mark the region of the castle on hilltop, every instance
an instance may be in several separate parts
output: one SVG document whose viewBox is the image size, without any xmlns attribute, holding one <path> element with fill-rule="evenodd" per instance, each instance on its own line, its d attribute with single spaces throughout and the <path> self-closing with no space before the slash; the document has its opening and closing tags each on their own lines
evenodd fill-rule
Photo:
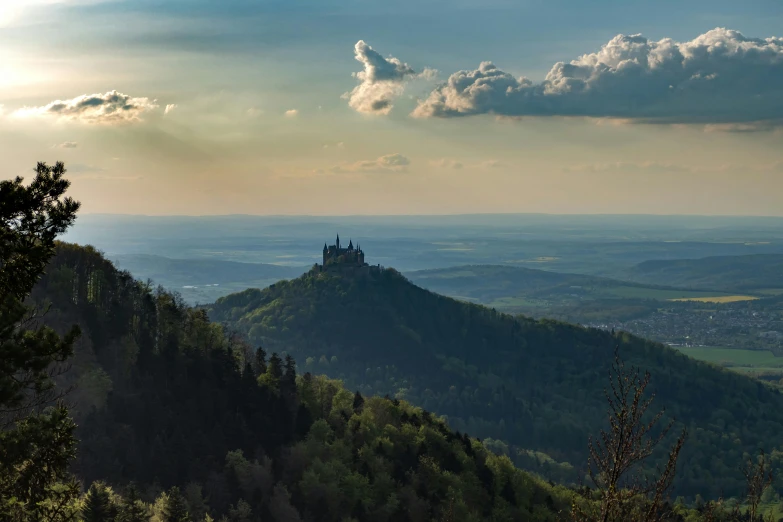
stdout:
<svg viewBox="0 0 783 522">
<path fill-rule="evenodd" d="M 343 248 L 340 243 L 340 238 L 338 233 L 335 245 L 328 246 L 324 243 L 323 254 L 323 268 L 334 265 L 357 267 L 361 267 L 368 266 L 364 259 L 364 253 L 358 244 L 354 247 L 351 239 L 347 248 Z"/>
</svg>

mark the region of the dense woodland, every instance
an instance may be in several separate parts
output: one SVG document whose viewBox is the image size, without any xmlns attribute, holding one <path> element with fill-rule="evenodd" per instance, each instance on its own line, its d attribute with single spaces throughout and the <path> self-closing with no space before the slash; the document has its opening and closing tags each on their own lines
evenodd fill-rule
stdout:
<svg viewBox="0 0 783 522">
<path fill-rule="evenodd" d="M 510 519 L 552 520 L 569 505 L 569 493 L 518 471 L 508 459 L 497 457 L 476 440 L 452 433 L 440 419 L 403 401 L 357 395 L 335 381 L 307 373 L 297 376 L 294 360 L 254 349 L 236 337 L 226 336 L 219 325 L 208 322 L 205 311 L 191 308 L 161 289 L 153 289 L 118 271 L 94 250 L 60 243 L 56 255 L 32 295 L 38 303 L 50 302 L 48 324 L 84 324 L 74 363 L 78 369 L 75 414 L 80 423 L 76 432 L 81 444 L 72 470 L 88 484 L 100 480 L 117 486 L 135 482 L 142 497 L 152 503 L 176 485 L 191 505 L 214 516 L 228 515 L 230 520 L 349 520 L 429 520 L 445 518 L 449 509 L 465 514 L 453 520 Z"/>
<path fill-rule="evenodd" d="M 635 482 L 624 481 L 612 469 L 590 466 L 593 488 L 568 489 L 518 469 L 504 453 L 502 440 L 479 440 L 454 429 L 461 419 L 455 414 L 447 421 L 405 400 L 380 396 L 377 382 L 367 393 L 352 392 L 340 382 L 299 370 L 294 357 L 303 355 L 301 345 L 260 348 L 207 317 L 207 310 L 187 307 L 178 296 L 133 279 L 93 249 L 53 241 L 72 223 L 79 204 L 61 197 L 67 188 L 63 166 L 38 165 L 37 177 L 29 187 L 19 179 L 0 183 L 0 297 L 0 520 L 140 522 L 229 521 L 463 521 L 630 520 L 690 521 L 705 520 L 758 520 L 754 506 L 766 486 L 770 459 L 759 459 L 759 472 L 744 477 L 748 502 L 731 514 L 713 504 L 698 504 L 695 509 L 669 504 L 663 496 L 651 497 Z M 508 431 L 500 434 L 507 441 L 521 428 L 545 429 L 539 404 L 564 406 L 563 417 L 577 426 L 565 435 L 576 438 L 580 429 L 606 418 L 606 406 L 595 406 L 596 422 L 574 421 L 573 396 L 556 396 L 539 384 L 529 385 L 530 401 L 514 398 L 527 409 L 508 408 L 519 388 L 510 388 L 499 362 L 505 356 L 510 367 L 520 363 L 508 350 L 496 354 L 491 348 L 515 338 L 554 350 L 553 336 L 565 348 L 579 338 L 583 357 L 574 364 L 594 364 L 593 378 L 601 379 L 602 364 L 613 357 L 588 343 L 600 334 L 559 324 L 518 321 L 478 307 L 465 307 L 463 331 L 438 333 L 458 351 L 478 342 L 481 350 L 464 350 L 460 365 L 453 350 L 446 356 L 424 350 L 430 333 L 406 317 L 396 317 L 399 369 L 413 380 L 430 370 L 435 390 L 447 375 L 460 375 L 480 391 L 471 397 L 494 415 L 506 408 Z M 347 284 L 333 305 L 339 315 L 358 289 L 379 311 L 396 301 L 415 311 L 419 299 L 439 317 L 433 328 L 453 327 L 453 302 L 418 290 L 392 271 L 383 271 L 374 280 L 311 275 L 276 289 L 306 285 L 297 309 L 322 306 L 311 291 L 323 283 L 321 298 L 331 302 L 334 289 Z M 344 331 L 334 316 L 320 316 L 331 328 L 331 346 L 377 332 L 362 342 L 382 340 L 384 314 L 361 315 L 353 308 L 355 331 Z M 754 388 L 758 407 L 769 406 L 776 394 L 745 380 L 698 365 L 705 383 L 710 379 L 730 388 L 742 400 Z M 653 354 L 668 362 L 659 347 L 620 337 L 605 339 L 622 345 L 618 352 L 643 360 Z M 626 458 L 635 470 L 647 450 L 639 419 L 619 428 L 636 430 Z M 460 379 L 449 391 L 454 412 L 475 407 L 461 400 Z M 659 481 L 663 494 L 675 470 L 676 452 Z M 563 455 L 580 455 L 574 444 L 563 444 Z M 289 334 L 297 327 L 295 318 L 279 328 Z M 338 354 L 317 363 L 339 366 Z M 275 328 L 279 317 L 274 307 L 267 314 Z M 558 367 L 552 375 L 561 376 L 572 367 Z M 496 396 L 482 396 L 493 382 Z M 663 404 L 672 402 L 671 394 L 661 393 Z M 359 347 L 352 356 L 365 365 Z M 378 284 L 382 294 L 366 292 Z M 688 476 L 688 460 L 679 472 Z M 432 392 L 438 408 L 442 396 Z"/>
<path fill-rule="evenodd" d="M 278 283 L 264 290 L 250 290 L 222 298 L 208 309 L 212 318 L 249 337 L 250 341 L 293 355 L 307 371 L 322 372 L 366 394 L 389 394 L 447 417 L 451 428 L 481 437 L 505 441 L 514 462 L 551 478 L 580 483 L 583 477 L 587 437 L 599 430 L 604 418 L 604 388 L 615 344 L 627 359 L 653 374 L 657 402 L 666 408 L 666 417 L 689 429 L 689 440 L 680 458 L 681 470 L 674 485 L 676 494 L 692 499 L 699 495 L 711 497 L 740 495 L 745 484 L 738 465 L 761 447 L 771 453 L 776 466 L 780 466 L 780 434 L 783 430 L 783 394 L 759 382 L 689 358 L 672 349 L 619 332 L 613 333 L 551 321 L 508 316 L 483 307 L 460 302 L 417 288 L 394 270 L 389 269 L 361 278 L 348 273 L 312 271 L 299 279 Z"/>
</svg>

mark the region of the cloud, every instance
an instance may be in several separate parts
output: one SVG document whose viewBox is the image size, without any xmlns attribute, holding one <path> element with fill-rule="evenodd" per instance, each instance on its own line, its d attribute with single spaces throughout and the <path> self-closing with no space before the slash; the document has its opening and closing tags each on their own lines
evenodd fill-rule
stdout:
<svg viewBox="0 0 783 522">
<path fill-rule="evenodd" d="M 40 107 L 27 107 L 17 110 L 15 114 L 19 117 L 44 116 L 56 117 L 62 120 L 75 121 L 90 124 L 116 124 L 140 121 L 142 114 L 158 107 L 156 101 L 145 97 L 135 98 L 115 90 L 102 94 L 82 95 L 69 100 L 57 100 Z"/>
<path fill-rule="evenodd" d="M 78 147 L 78 143 L 74 141 L 67 141 L 60 144 L 54 146 L 53 148 L 68 149 L 73 149 Z"/>
<path fill-rule="evenodd" d="M 563 172 L 583 172 L 590 173 L 613 172 L 629 172 L 634 171 L 638 172 L 677 173 L 723 172 L 731 169 L 729 165 L 713 166 L 693 166 L 656 161 L 633 162 L 617 161 L 612 162 L 578 165 L 563 168 Z"/>
<path fill-rule="evenodd" d="M 464 163 L 451 159 L 445 158 L 441 158 L 441 159 L 430 162 L 430 165 L 437 168 L 449 169 L 453 169 L 458 170 L 464 168 Z"/>
<path fill-rule="evenodd" d="M 106 170 L 103 168 L 98 166 L 87 164 L 72 164 L 66 166 L 68 172 L 73 173 L 80 173 L 99 172 L 103 172 Z"/>
<path fill-rule="evenodd" d="M 408 158 L 398 153 L 386 155 L 373 160 L 337 165 L 331 168 L 330 172 L 338 173 L 345 172 L 402 172 L 406 171 L 411 162 Z"/>
<path fill-rule="evenodd" d="M 174 110 L 179 106 L 175 104 L 167 104 L 165 107 L 164 111 L 164 115 L 167 114 L 168 114 Z"/>
<path fill-rule="evenodd" d="M 292 109 L 285 111 L 284 115 L 287 117 L 294 117 L 298 116 L 299 112 L 297 109 Z"/>
<path fill-rule="evenodd" d="M 349 106 L 355 110 L 362 113 L 387 115 L 391 110 L 395 99 L 403 94 L 407 81 L 416 78 L 433 78 L 436 73 L 433 69 L 426 68 L 422 73 L 418 73 L 407 64 L 394 57 L 385 58 L 361 39 L 355 46 L 355 59 L 363 64 L 363 70 L 352 74 L 360 83 L 351 91 L 342 96 L 349 100 Z"/>
<path fill-rule="evenodd" d="M 708 124 L 704 126 L 704 131 L 709 133 L 716 132 L 739 133 L 744 134 L 750 133 L 767 132 L 776 131 L 781 125 L 781 120 L 770 120 L 768 121 L 761 121 L 737 123 Z"/>
<path fill-rule="evenodd" d="M 639 35 L 618 35 L 594 53 L 586 54 L 568 63 L 556 62 L 542 82 L 536 83 L 524 77 L 517 78 L 488 62 L 483 62 L 477 70 L 456 72 L 421 101 L 412 114 L 417 117 L 450 117 L 486 114 L 505 116 L 573 116 L 630 119 L 635 122 L 730 124 L 783 119 L 783 38 L 773 37 L 762 39 L 746 37 L 737 31 L 717 28 L 687 42 L 677 42 L 668 38 L 656 42 Z"/>
</svg>

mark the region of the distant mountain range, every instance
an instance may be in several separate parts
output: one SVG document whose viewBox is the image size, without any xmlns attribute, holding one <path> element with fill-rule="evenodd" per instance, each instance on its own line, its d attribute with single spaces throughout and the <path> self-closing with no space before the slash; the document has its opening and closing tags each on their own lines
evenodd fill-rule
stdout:
<svg viewBox="0 0 783 522">
<path fill-rule="evenodd" d="M 603 300 L 638 299 L 666 300 L 718 296 L 721 292 L 693 291 L 656 284 L 644 284 L 588 275 L 564 273 L 526 268 L 495 265 L 475 265 L 409 272 L 405 274 L 415 284 L 444 295 L 479 303 L 508 312 L 533 314 L 544 313 L 563 306 L 581 306 L 588 302 Z"/>
<path fill-rule="evenodd" d="M 667 260 L 652 260 L 643 262 L 626 271 L 621 272 L 620 276 L 636 282 L 648 284 L 666 284 L 688 288 L 758 293 L 783 293 L 783 254 L 756 254 L 737 256 L 720 256 L 697 259 Z"/>
<path fill-rule="evenodd" d="M 191 304 L 212 302 L 225 295 L 251 287 L 265 287 L 280 280 L 299 276 L 310 267 L 296 267 L 268 264 L 239 262 L 216 259 L 175 259 L 161 256 L 144 254 L 122 254 L 108 257 L 121 269 L 129 271 L 134 277 L 144 281 L 148 279 L 182 295 L 185 300 Z"/>
</svg>

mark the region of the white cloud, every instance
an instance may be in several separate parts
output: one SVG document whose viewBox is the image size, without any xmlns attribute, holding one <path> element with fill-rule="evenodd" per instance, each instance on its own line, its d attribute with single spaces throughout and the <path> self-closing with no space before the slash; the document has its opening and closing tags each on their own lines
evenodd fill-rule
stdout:
<svg viewBox="0 0 783 522">
<path fill-rule="evenodd" d="M 168 114 L 179 107 L 175 104 L 168 104 L 165 106 L 164 113 L 164 114 Z"/>
<path fill-rule="evenodd" d="M 54 146 L 54 148 L 67 149 L 71 149 L 76 148 L 78 147 L 78 143 L 74 141 L 68 141 L 64 142 Z"/>
<path fill-rule="evenodd" d="M 437 168 L 449 169 L 453 169 L 458 170 L 464 168 L 464 163 L 451 159 L 445 158 L 441 158 L 441 159 L 430 162 L 430 165 Z"/>
<path fill-rule="evenodd" d="M 483 62 L 477 70 L 456 72 L 418 105 L 413 114 L 418 117 L 447 117 L 487 114 L 506 116 L 584 116 L 632 119 L 637 122 L 695 123 L 741 123 L 783 118 L 783 38 L 773 37 L 764 39 L 748 38 L 736 31 L 718 28 L 687 42 L 677 42 L 667 38 L 654 43 L 639 35 L 618 35 L 596 52 L 584 55 L 569 63 L 559 62 L 553 66 L 543 82 L 535 83 L 524 77 L 518 78 L 499 69 L 492 62 Z"/>
<path fill-rule="evenodd" d="M 328 170 L 335 173 L 344 172 L 401 172 L 406 171 L 411 161 L 406 157 L 398 153 L 395 153 L 379 157 L 375 160 L 361 161 L 354 163 L 348 163 L 335 166 Z"/>
<path fill-rule="evenodd" d="M 433 78 L 437 72 L 431 69 L 425 69 L 422 73 L 418 73 L 407 64 L 394 57 L 385 58 L 361 39 L 355 46 L 355 59 L 363 64 L 363 70 L 352 75 L 359 80 L 359 84 L 351 91 L 342 96 L 349 100 L 349 106 L 359 112 L 373 114 L 387 114 L 392 110 L 394 100 L 403 94 L 407 81 L 416 78 Z"/>
<path fill-rule="evenodd" d="M 294 117 L 298 116 L 299 112 L 297 109 L 292 109 L 285 111 L 284 115 L 287 117 Z"/>
<path fill-rule="evenodd" d="M 158 107 L 156 101 L 145 97 L 141 98 L 136 98 L 120 93 L 115 90 L 102 94 L 83 95 L 69 100 L 57 100 L 40 107 L 26 107 L 18 110 L 14 113 L 18 117 L 46 116 L 68 121 L 76 121 L 89 124 L 116 124 L 140 121 L 142 114 Z"/>
</svg>

